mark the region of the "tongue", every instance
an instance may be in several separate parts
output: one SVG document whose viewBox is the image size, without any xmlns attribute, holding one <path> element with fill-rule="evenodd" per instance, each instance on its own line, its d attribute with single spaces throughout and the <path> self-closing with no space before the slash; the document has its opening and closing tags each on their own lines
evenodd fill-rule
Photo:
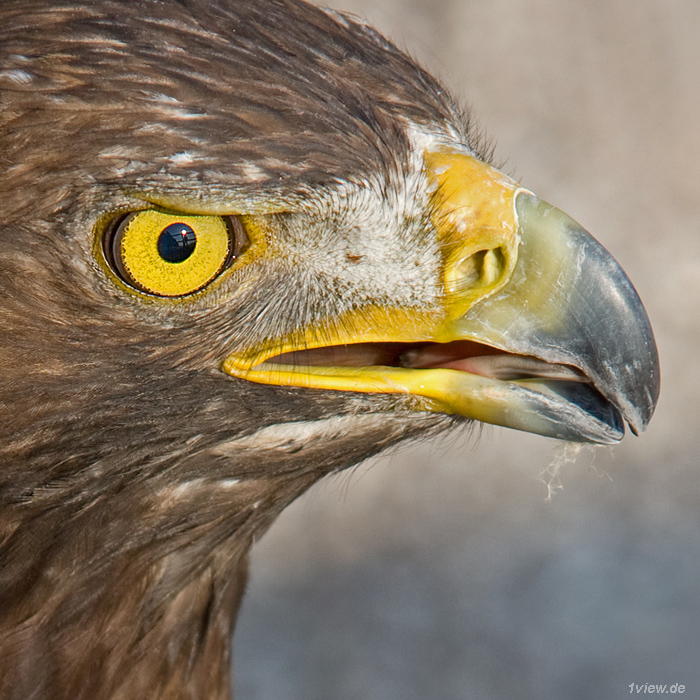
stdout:
<svg viewBox="0 0 700 700">
<path fill-rule="evenodd" d="M 421 351 L 411 351 L 412 357 L 402 357 L 404 366 L 415 368 L 438 368 L 451 369 L 500 380 L 520 380 L 532 378 L 580 382 L 588 381 L 578 370 L 562 365 L 550 364 L 536 358 L 506 354 L 491 354 L 444 360 L 435 356 L 426 357 Z"/>
</svg>

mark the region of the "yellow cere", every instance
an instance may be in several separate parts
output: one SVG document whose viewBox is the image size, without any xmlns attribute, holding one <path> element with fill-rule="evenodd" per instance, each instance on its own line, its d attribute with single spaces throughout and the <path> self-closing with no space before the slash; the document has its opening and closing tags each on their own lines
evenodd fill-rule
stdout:
<svg viewBox="0 0 700 700">
<path fill-rule="evenodd" d="M 451 319 L 462 316 L 473 304 L 502 288 L 510 279 L 516 264 L 519 243 L 518 224 L 515 199 L 520 187 L 515 182 L 490 166 L 462 153 L 447 151 L 425 153 L 425 166 L 433 194 L 434 224 L 439 235 L 445 263 L 445 285 Z"/>
<path fill-rule="evenodd" d="M 175 297 L 189 294 L 203 287 L 219 273 L 229 256 L 230 242 L 229 230 L 224 218 L 219 216 L 186 215 L 156 210 L 145 210 L 134 215 L 125 223 L 116 252 L 125 272 L 137 287 L 149 293 L 167 297 Z M 196 235 L 196 244 L 191 255 L 181 262 L 170 262 L 163 259 L 158 252 L 159 236 L 168 226 L 179 222 L 190 227 Z"/>
</svg>

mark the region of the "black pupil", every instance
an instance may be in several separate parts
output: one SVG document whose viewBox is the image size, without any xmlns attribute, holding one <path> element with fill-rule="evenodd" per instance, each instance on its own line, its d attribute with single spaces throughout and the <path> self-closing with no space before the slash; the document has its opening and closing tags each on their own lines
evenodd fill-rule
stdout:
<svg viewBox="0 0 700 700">
<path fill-rule="evenodd" d="M 196 244 L 196 235 L 193 229 L 189 226 L 183 223 L 173 223 L 164 228 L 159 237 L 157 245 L 158 252 L 162 259 L 168 262 L 175 263 L 182 262 L 191 256 L 194 251 Z"/>
</svg>

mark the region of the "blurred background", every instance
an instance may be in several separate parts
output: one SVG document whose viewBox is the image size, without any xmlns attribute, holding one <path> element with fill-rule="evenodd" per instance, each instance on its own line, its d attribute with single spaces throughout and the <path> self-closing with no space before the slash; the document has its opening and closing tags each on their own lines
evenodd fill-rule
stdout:
<svg viewBox="0 0 700 700">
<path fill-rule="evenodd" d="M 619 447 L 584 451 L 571 463 L 553 441 L 494 427 L 397 450 L 316 487 L 289 509 L 254 549 L 250 586 L 234 641 L 237 700 L 497 700 L 510 699 L 605 700 L 631 696 L 630 684 L 684 684 L 686 697 L 700 698 L 700 24 L 700 3 L 694 0 L 335 0 L 331 5 L 367 19 L 450 87 L 496 144 L 496 158 L 512 176 L 583 224 L 614 254 L 636 285 L 655 327 L 662 365 L 662 393 L 656 416 L 643 437 L 628 436 Z M 548 502 L 547 470 L 559 461 L 561 487 Z"/>
</svg>

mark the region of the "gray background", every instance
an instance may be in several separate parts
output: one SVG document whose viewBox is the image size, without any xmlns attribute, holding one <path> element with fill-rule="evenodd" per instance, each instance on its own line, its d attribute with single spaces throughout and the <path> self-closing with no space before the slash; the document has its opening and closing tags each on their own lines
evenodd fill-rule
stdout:
<svg viewBox="0 0 700 700">
<path fill-rule="evenodd" d="M 402 449 L 319 485 L 284 514 L 254 550 L 252 580 L 235 639 L 234 675 L 238 700 L 309 700 L 518 699 L 597 700 L 630 697 L 629 683 L 685 684 L 685 697 L 700 698 L 700 414 L 698 357 L 700 265 L 700 3 L 695 0 L 339 0 L 333 5 L 365 17 L 444 81 L 467 104 L 496 144 L 496 155 L 510 174 L 582 223 L 615 254 L 638 288 L 654 325 L 662 361 L 662 396 L 652 426 L 640 439 L 629 435 L 619 447 L 585 452 L 562 467 L 562 488 L 549 503 L 541 474 L 560 456 L 553 441 L 496 428 Z"/>
</svg>

